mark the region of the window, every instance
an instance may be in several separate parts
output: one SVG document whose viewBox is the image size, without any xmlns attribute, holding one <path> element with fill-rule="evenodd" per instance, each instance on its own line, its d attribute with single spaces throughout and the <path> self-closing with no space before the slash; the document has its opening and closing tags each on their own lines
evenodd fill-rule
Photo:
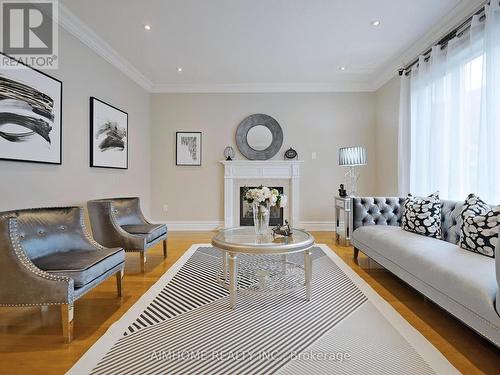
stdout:
<svg viewBox="0 0 500 375">
<path fill-rule="evenodd" d="M 499 9 L 486 8 L 486 21 L 480 22 L 478 17 L 473 20 L 470 31 L 461 36 L 450 41 L 446 49 L 442 49 L 438 46 L 434 47 L 429 58 L 421 57 L 417 68 L 413 68 L 409 78 L 409 85 L 404 85 L 409 91 L 409 103 L 401 103 L 409 106 L 409 121 L 400 120 L 400 157 L 408 160 L 407 166 L 400 164 L 400 170 L 405 167 L 410 169 L 408 179 L 409 191 L 417 195 L 427 195 L 438 190 L 442 199 L 463 200 L 473 191 L 491 204 L 500 203 L 500 47 L 500 34 Z M 402 133 L 409 136 L 408 147 L 401 147 Z M 496 12 L 496 19 L 491 15 Z"/>
</svg>

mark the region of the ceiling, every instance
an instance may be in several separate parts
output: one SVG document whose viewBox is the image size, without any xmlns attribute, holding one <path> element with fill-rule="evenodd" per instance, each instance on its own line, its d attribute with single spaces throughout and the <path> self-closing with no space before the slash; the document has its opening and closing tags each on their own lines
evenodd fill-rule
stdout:
<svg viewBox="0 0 500 375">
<path fill-rule="evenodd" d="M 458 0 L 220 0 L 61 0 L 65 7 L 91 29 L 156 87 L 215 87 L 219 86 L 252 87 L 279 85 L 283 87 L 305 87 L 317 85 L 336 85 L 340 87 L 369 87 L 388 63 L 399 57 L 403 51 L 419 39 L 461 2 Z M 377 27 L 370 25 L 375 19 L 382 23 Z M 151 31 L 144 30 L 145 24 L 151 25 Z"/>
</svg>

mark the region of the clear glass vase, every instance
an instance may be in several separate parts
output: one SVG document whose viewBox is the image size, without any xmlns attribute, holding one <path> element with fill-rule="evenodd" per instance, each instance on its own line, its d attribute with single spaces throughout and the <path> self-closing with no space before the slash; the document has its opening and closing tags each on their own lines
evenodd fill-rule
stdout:
<svg viewBox="0 0 500 375">
<path fill-rule="evenodd" d="M 253 213 L 254 227 L 256 234 L 262 235 L 267 233 L 269 228 L 270 210 L 270 204 L 263 204 L 253 203 Z"/>
</svg>

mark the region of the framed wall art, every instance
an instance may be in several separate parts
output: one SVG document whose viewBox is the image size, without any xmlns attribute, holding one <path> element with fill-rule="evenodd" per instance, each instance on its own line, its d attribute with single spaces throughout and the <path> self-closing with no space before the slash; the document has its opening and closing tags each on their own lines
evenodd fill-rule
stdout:
<svg viewBox="0 0 500 375">
<path fill-rule="evenodd" d="M 53 164 L 62 164 L 62 82 L 42 72 L 32 68 L 0 52 L 0 57 L 3 61 L 0 67 L 0 159 L 18 161 Z"/>
<path fill-rule="evenodd" d="M 128 169 L 128 114 L 121 110 L 94 97 L 90 97 L 90 166 L 94 167 L 124 169 Z"/>
<path fill-rule="evenodd" d="M 201 166 L 202 146 L 202 132 L 176 132 L 176 166 Z"/>
</svg>

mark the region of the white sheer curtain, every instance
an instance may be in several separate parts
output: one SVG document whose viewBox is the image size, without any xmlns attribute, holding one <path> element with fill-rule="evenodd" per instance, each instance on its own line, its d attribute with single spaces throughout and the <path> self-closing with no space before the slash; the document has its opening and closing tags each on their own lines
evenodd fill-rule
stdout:
<svg viewBox="0 0 500 375">
<path fill-rule="evenodd" d="M 495 0 L 485 9 L 486 19 L 481 21 L 478 16 L 474 17 L 470 30 L 449 42 L 447 48 L 442 50 L 439 46 L 434 47 L 428 60 L 420 57 L 418 67 L 412 69 L 410 80 L 410 125 L 405 128 L 410 135 L 410 174 L 409 179 L 410 191 L 416 195 L 427 195 L 438 190 L 443 199 L 464 200 L 469 193 L 474 192 L 488 202 L 495 204 L 500 203 L 500 4 Z M 404 123 L 400 119 L 400 135 Z M 400 151 L 402 143 L 400 136 Z"/>
<path fill-rule="evenodd" d="M 402 197 L 406 196 L 411 191 L 410 184 L 411 139 L 410 104 L 410 85 L 409 78 L 406 74 L 402 74 L 400 78 L 400 91 L 399 114 L 398 147 L 398 195 Z"/>
</svg>

